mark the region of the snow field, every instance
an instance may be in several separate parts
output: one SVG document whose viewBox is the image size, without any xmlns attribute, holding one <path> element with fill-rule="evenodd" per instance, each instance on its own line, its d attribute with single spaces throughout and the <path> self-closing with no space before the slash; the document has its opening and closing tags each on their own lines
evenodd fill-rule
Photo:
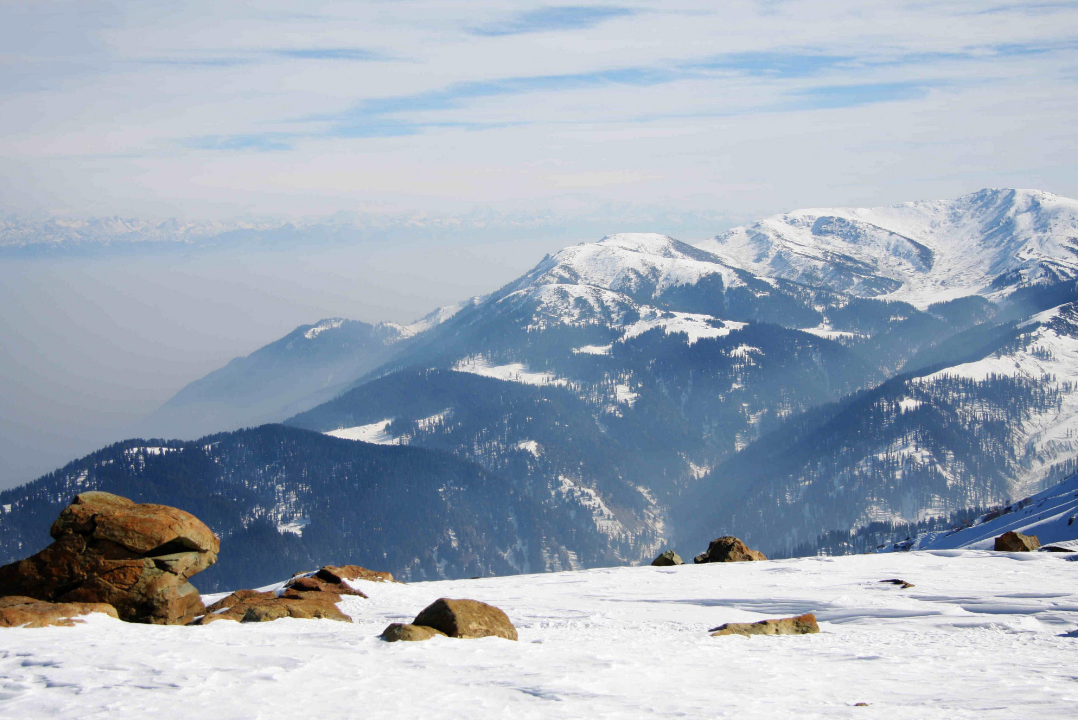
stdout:
<svg viewBox="0 0 1078 720">
<path fill-rule="evenodd" d="M 340 605 L 356 623 L 292 620 L 243 625 L 223 622 L 203 627 L 131 626 L 97 615 L 80 627 L 0 631 L 0 718 L 293 718 L 321 707 L 343 717 L 382 718 L 856 718 L 1072 718 L 1078 695 L 1074 662 L 1078 648 L 1078 563 L 1068 554 L 1007 554 L 978 551 L 936 551 L 913 553 L 660 568 L 638 567 L 402 585 L 355 582 L 371 599 L 345 598 Z M 519 629 L 520 641 L 438 639 L 420 643 L 384 643 L 376 637 L 389 622 L 407 620 L 439 596 L 478 598 L 504 609 Z M 706 630 L 722 623 L 816 612 L 822 634 L 796 637 L 710 638 Z M 877 581 L 896 577 L 916 584 L 906 591 Z"/>
</svg>

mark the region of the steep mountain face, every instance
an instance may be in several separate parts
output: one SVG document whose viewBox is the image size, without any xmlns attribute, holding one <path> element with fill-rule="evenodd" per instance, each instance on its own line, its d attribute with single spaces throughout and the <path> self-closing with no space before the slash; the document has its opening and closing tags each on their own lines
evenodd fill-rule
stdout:
<svg viewBox="0 0 1078 720">
<path fill-rule="evenodd" d="M 861 296 L 901 299 L 924 307 L 933 302 L 982 292 L 1001 291 L 1031 284 L 1072 280 L 1078 277 L 1078 201 L 1035 190 L 985 190 L 952 200 L 908 203 L 885 208 L 861 209 L 811 209 L 780 215 L 721 234 L 699 246 L 759 275 L 793 280 Z"/>
<path fill-rule="evenodd" d="M 806 413 L 727 462 L 701 483 L 700 493 L 682 508 L 681 517 L 698 543 L 716 526 L 727 527 L 769 551 L 781 553 L 814 539 L 821 530 L 857 529 L 875 522 L 908 523 L 947 515 L 967 508 L 992 506 L 1044 489 L 1075 471 L 1078 448 L 1078 306 L 1073 302 L 1036 315 L 1031 320 L 958 335 L 944 354 L 961 361 L 899 378 L 841 404 Z M 988 342 L 964 358 L 960 347 Z"/>
<path fill-rule="evenodd" d="M 0 564 L 27 556 L 49 544 L 49 525 L 76 493 L 103 489 L 138 501 L 172 505 L 190 512 L 208 524 L 223 540 L 218 563 L 196 578 L 202 592 L 257 586 L 325 563 L 352 563 L 391 571 L 402 578 L 414 580 L 526 572 L 542 568 L 542 541 L 553 533 L 544 525 L 544 509 L 534 507 L 508 483 L 473 464 L 444 453 L 419 448 L 387 447 L 346 441 L 298 429 L 269 424 L 256 429 L 213 435 L 194 442 L 171 441 L 151 444 L 136 439 L 110 446 L 25 486 L 0 493 Z"/>
<path fill-rule="evenodd" d="M 543 260 L 534 270 L 418 338 L 374 379 L 287 422 L 345 438 L 439 448 L 468 458 L 501 475 L 558 516 L 560 552 L 550 557 L 569 557 L 585 566 L 645 559 L 677 532 L 669 510 L 694 492 L 702 477 L 793 416 L 884 381 L 895 369 L 996 312 L 985 300 L 939 306 L 929 314 L 907 304 L 854 297 L 785 280 L 762 279 L 693 247 L 661 235 L 628 234 L 569 248 Z M 562 567 L 555 558 L 545 569 Z"/>
<path fill-rule="evenodd" d="M 459 305 L 440 309 L 411 325 L 405 326 L 389 323 L 374 325 L 352 320 L 332 318 L 298 328 L 284 337 L 186 386 L 144 422 L 140 428 L 147 436 L 192 438 L 215 432 L 279 421 L 334 397 L 355 383 L 358 379 L 390 358 L 407 340 L 452 316 Z"/>
</svg>

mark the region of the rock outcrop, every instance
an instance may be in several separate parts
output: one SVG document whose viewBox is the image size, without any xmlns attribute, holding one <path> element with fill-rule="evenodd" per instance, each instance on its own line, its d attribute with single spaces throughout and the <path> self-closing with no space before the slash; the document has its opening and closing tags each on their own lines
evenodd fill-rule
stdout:
<svg viewBox="0 0 1078 720">
<path fill-rule="evenodd" d="M 684 564 L 682 559 L 676 552 L 669 550 L 662 553 L 653 560 L 651 564 L 653 566 L 674 566 Z"/>
<path fill-rule="evenodd" d="M 415 627 L 432 629 L 435 633 L 457 638 L 468 639 L 494 636 L 517 641 L 517 631 L 505 613 L 496 607 L 476 600 L 440 598 L 420 612 L 411 625 L 392 624 L 383 631 L 382 638 L 388 640 L 423 640 L 431 638 L 422 630 L 409 629 Z"/>
<path fill-rule="evenodd" d="M 693 559 L 696 564 L 719 562 L 757 561 L 768 560 L 762 552 L 750 549 L 738 538 L 731 536 L 723 536 L 711 542 L 706 552 L 699 555 Z"/>
<path fill-rule="evenodd" d="M 1041 546 L 1038 536 L 1030 536 L 1014 531 L 1010 531 L 1000 536 L 995 539 L 994 550 L 1006 552 L 1026 552 L 1038 550 Z"/>
<path fill-rule="evenodd" d="M 336 566 L 326 565 L 316 572 L 315 576 L 327 582 L 336 583 L 341 583 L 345 580 L 363 580 L 377 582 L 397 582 L 390 572 L 374 571 L 355 565 Z"/>
<path fill-rule="evenodd" d="M 769 619 L 753 623 L 728 623 L 708 631 L 713 636 L 740 635 L 794 635 L 819 633 L 819 628 L 814 614 L 810 613 L 794 617 L 778 619 Z"/>
<path fill-rule="evenodd" d="M 220 541 L 206 525 L 187 512 L 167 506 L 135 503 L 129 499 L 103 492 L 88 492 L 78 495 L 53 524 L 50 533 L 55 541 L 46 549 L 26 559 L 0 567 L 0 596 L 24 596 L 47 602 L 73 603 L 107 603 L 115 608 L 121 620 L 159 624 L 185 624 L 204 611 L 198 591 L 187 580 L 216 562 Z"/>
<path fill-rule="evenodd" d="M 444 633 L 434 628 L 412 624 L 391 623 L 383 632 L 380 637 L 387 642 L 406 641 L 422 641 L 431 639 L 437 636 L 446 636 Z"/>
<path fill-rule="evenodd" d="M 111 605 L 103 603 L 52 603 L 21 596 L 0 597 L 0 627 L 14 627 L 37 628 L 52 626 L 71 626 L 82 621 L 77 618 L 94 613 L 102 613 L 114 618 L 119 618 L 116 609 Z"/>
<path fill-rule="evenodd" d="M 280 593 L 249 590 L 236 591 L 208 607 L 204 616 L 196 620 L 194 624 L 203 625 L 222 620 L 229 620 L 241 622 L 265 622 L 288 617 L 302 619 L 324 619 L 351 622 L 350 617 L 341 611 L 336 604 L 344 595 L 368 598 L 366 594 L 349 586 L 344 580 L 357 578 L 368 579 L 376 577 L 379 582 L 392 582 L 392 576 L 388 573 L 370 571 L 358 566 L 326 566 L 315 572 L 300 574 L 288 581 Z"/>
</svg>

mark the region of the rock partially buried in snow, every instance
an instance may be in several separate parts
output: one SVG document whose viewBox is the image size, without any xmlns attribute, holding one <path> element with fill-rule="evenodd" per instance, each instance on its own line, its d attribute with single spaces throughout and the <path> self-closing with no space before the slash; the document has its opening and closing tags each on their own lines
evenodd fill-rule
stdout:
<svg viewBox="0 0 1078 720">
<path fill-rule="evenodd" d="M 325 619 L 346 622 L 351 622 L 350 618 L 337 608 L 336 603 L 341 597 L 333 593 L 305 593 L 303 597 L 291 597 L 279 596 L 273 592 L 260 592 L 249 590 L 241 590 L 211 605 L 204 616 L 195 621 L 194 625 L 204 625 L 223 620 L 229 620 L 239 622 L 266 622 L 285 618 L 306 619 Z"/>
<path fill-rule="evenodd" d="M 411 624 L 391 623 L 383 632 L 380 637 L 387 642 L 406 641 L 422 641 L 431 639 L 437 636 L 446 636 L 446 634 L 434 628 L 420 625 Z"/>
<path fill-rule="evenodd" d="M 662 553 L 653 560 L 651 564 L 653 566 L 674 566 L 684 564 L 682 559 L 676 552 L 669 550 Z"/>
<path fill-rule="evenodd" d="M 698 564 L 718 562 L 759 561 L 768 560 L 762 552 L 750 549 L 738 538 L 731 536 L 723 536 L 711 542 L 707 551 L 694 558 L 694 563 Z"/>
<path fill-rule="evenodd" d="M 430 605 L 418 614 L 412 624 L 433 628 L 451 637 L 467 639 L 493 636 L 515 641 L 518 639 L 517 631 L 505 613 L 492 605 L 469 599 L 455 599 L 441 598 Z"/>
<path fill-rule="evenodd" d="M 815 616 L 811 612 L 800 616 L 778 619 L 769 619 L 753 623 L 728 623 L 709 630 L 712 637 L 731 635 L 796 635 L 816 633 L 820 632 Z"/>
<path fill-rule="evenodd" d="M 994 548 L 995 551 L 1011 552 L 1026 552 L 1038 550 L 1041 546 L 1038 536 L 1025 535 L 1015 531 L 1010 531 L 996 538 Z"/>
<path fill-rule="evenodd" d="M 230 620 L 242 622 L 265 622 L 289 617 L 300 619 L 327 619 L 348 622 L 352 620 L 335 606 L 343 595 L 367 598 L 366 594 L 353 588 L 341 580 L 328 581 L 326 577 L 341 577 L 328 573 L 323 573 L 324 569 L 314 573 L 298 574 L 288 581 L 280 593 L 249 590 L 237 591 L 210 606 L 205 615 L 193 624 L 203 625 L 222 620 Z"/>
<path fill-rule="evenodd" d="M 300 599 L 311 597 L 313 593 L 323 593 L 336 596 L 334 602 L 338 601 L 341 595 L 347 595 L 368 598 L 366 594 L 353 588 L 343 581 L 327 581 L 321 578 L 318 574 L 308 576 L 298 576 L 293 578 L 286 585 L 280 597 L 294 599 Z"/>
<path fill-rule="evenodd" d="M 336 566 L 328 565 L 323 567 L 315 573 L 315 577 L 331 583 L 342 583 L 346 580 L 364 580 L 376 582 L 397 582 L 390 572 L 374 571 L 355 565 Z"/>
<path fill-rule="evenodd" d="M 204 610 L 198 591 L 186 580 L 216 562 L 220 541 L 206 525 L 187 512 L 168 506 L 138 503 L 103 491 L 78 494 L 49 530 L 55 541 L 48 548 L 22 561 L 0 567 L 0 596 L 25 596 L 48 602 L 105 603 L 114 606 L 121 620 L 159 624 L 185 624 Z"/>
<path fill-rule="evenodd" d="M 52 603 L 21 596 L 0 597 L 0 627 L 13 627 L 36 628 L 51 626 L 71 626 L 81 621 L 79 617 L 95 613 L 101 613 L 118 619 L 117 611 L 112 605 L 101 603 Z"/>
</svg>

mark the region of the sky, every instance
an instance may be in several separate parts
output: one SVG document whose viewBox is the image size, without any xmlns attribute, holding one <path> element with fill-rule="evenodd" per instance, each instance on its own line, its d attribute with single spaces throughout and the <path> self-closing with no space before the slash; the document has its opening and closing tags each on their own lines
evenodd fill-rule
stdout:
<svg viewBox="0 0 1078 720">
<path fill-rule="evenodd" d="M 458 0 L 330 3 L 0 1 L 0 488 L 21 483 L 127 434 L 181 386 L 301 325 L 326 317 L 409 321 L 440 305 L 495 289 L 562 246 L 621 231 L 660 231 L 691 241 L 761 217 L 802 207 L 867 206 L 954 196 L 985 187 L 1027 187 L 1078 198 L 1078 2 L 839 2 L 829 1 L 541 3 Z M 295 223 L 270 246 L 178 250 L 166 241 L 131 253 L 107 245 L 119 219 L 152 227 L 228 228 Z M 13 253 L 10 238 L 34 246 L 75 223 L 93 223 L 101 230 L 76 251 Z M 332 243 L 315 240 L 311 228 L 337 227 Z"/>
</svg>

